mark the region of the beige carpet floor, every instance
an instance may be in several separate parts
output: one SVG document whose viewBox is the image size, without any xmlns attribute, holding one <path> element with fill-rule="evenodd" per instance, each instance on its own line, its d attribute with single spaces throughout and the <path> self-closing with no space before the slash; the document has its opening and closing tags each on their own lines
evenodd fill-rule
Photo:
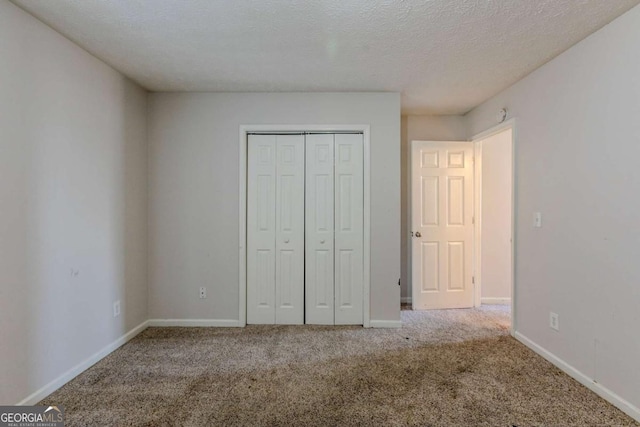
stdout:
<svg viewBox="0 0 640 427">
<path fill-rule="evenodd" d="M 424 312 L 402 311 L 403 328 L 394 330 L 364 329 L 360 327 L 280 326 L 250 326 L 244 329 L 220 328 L 150 328 L 42 401 L 43 405 L 64 405 L 68 426 L 214 426 L 218 425 L 285 426 L 405 426 L 629 426 L 637 423 L 516 341 L 508 335 L 509 313 L 502 307 L 484 307 L 479 309 Z"/>
</svg>

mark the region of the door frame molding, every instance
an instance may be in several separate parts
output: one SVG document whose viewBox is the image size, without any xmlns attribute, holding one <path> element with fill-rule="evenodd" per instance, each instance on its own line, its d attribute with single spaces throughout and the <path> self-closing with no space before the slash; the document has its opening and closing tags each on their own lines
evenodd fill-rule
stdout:
<svg viewBox="0 0 640 427">
<path fill-rule="evenodd" d="M 481 237 L 482 211 L 481 209 L 482 197 L 481 187 L 482 183 L 482 149 L 481 142 L 488 138 L 506 130 L 511 129 L 512 133 L 511 142 L 512 147 L 511 170 L 511 237 L 512 241 L 511 248 L 511 298 L 510 302 L 511 310 L 511 335 L 514 336 L 516 329 L 516 306 L 515 301 L 517 292 L 516 281 L 516 244 L 517 240 L 516 231 L 516 185 L 517 179 L 515 159 L 516 159 L 517 139 L 517 134 L 516 119 L 512 118 L 504 122 L 472 136 L 471 140 L 474 145 L 475 158 L 474 169 L 474 180 L 475 230 L 474 249 L 475 279 L 476 283 L 475 292 L 475 307 L 481 306 L 482 271 L 481 270 Z"/>
<path fill-rule="evenodd" d="M 317 132 L 333 133 L 348 132 L 362 132 L 363 138 L 364 205 L 363 232 L 364 237 L 363 250 L 363 327 L 370 328 L 370 199 L 370 125 L 282 125 L 264 124 L 262 125 L 240 125 L 239 130 L 239 326 L 245 327 L 247 319 L 247 247 L 246 243 L 247 239 L 247 146 L 249 133 L 269 133 L 276 134 L 280 133 Z"/>
</svg>

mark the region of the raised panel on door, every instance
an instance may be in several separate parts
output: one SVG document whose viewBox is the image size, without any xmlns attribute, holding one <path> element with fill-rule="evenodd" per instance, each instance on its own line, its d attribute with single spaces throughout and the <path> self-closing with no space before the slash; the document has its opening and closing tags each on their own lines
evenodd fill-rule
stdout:
<svg viewBox="0 0 640 427">
<path fill-rule="evenodd" d="M 448 272 L 447 283 L 447 291 L 464 291 L 465 287 L 465 241 L 449 241 L 447 249 Z"/>
<path fill-rule="evenodd" d="M 421 226 L 425 227 L 430 226 L 437 226 L 439 223 L 439 177 L 435 176 L 427 176 L 425 177 L 421 177 L 420 183 L 420 187 L 421 192 L 420 196 L 422 201 L 420 204 L 421 210 L 420 214 Z"/>
<path fill-rule="evenodd" d="M 363 324 L 363 318 L 363 178 L 363 134 L 335 134 L 335 241 L 334 245 L 335 255 L 335 324 Z"/>
<path fill-rule="evenodd" d="M 422 293 L 433 292 L 439 292 L 439 286 L 440 267 L 439 258 L 439 242 L 421 242 L 420 247 L 420 260 L 422 264 L 420 283 L 420 289 Z"/>
<path fill-rule="evenodd" d="M 275 247 L 276 251 L 275 260 L 275 324 L 304 324 L 304 178 L 305 147 L 303 135 L 277 135 L 276 140 L 277 165 L 276 170 L 276 228 Z"/>
<path fill-rule="evenodd" d="M 472 267 L 473 227 L 472 219 L 473 213 L 473 144 L 466 142 L 413 142 L 412 147 L 412 245 L 412 282 L 412 301 L 415 309 L 445 308 L 473 307 Z"/>
<path fill-rule="evenodd" d="M 306 183 L 305 195 L 305 323 L 312 324 L 334 324 L 334 135 L 330 134 L 306 135 L 305 166 Z"/>
<path fill-rule="evenodd" d="M 247 324 L 275 324 L 275 285 L 276 239 L 276 137 L 272 135 L 248 135 L 247 203 Z"/>
</svg>

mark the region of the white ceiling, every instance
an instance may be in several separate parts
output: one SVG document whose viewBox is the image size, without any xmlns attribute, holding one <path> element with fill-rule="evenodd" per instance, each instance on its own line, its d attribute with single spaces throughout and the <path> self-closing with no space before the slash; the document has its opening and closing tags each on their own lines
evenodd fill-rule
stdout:
<svg viewBox="0 0 640 427">
<path fill-rule="evenodd" d="M 149 90 L 160 91 L 401 91 L 403 114 L 455 114 L 464 113 L 513 83 L 637 4 L 640 0 L 311 0 L 304 1 L 271 0 L 11 0 Z"/>
</svg>

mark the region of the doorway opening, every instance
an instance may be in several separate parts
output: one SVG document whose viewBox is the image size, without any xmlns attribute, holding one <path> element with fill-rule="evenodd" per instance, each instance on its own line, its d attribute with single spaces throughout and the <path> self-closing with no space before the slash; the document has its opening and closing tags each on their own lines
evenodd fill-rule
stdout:
<svg viewBox="0 0 640 427">
<path fill-rule="evenodd" d="M 474 147 L 476 155 L 475 176 L 475 205 L 477 206 L 475 250 L 476 281 L 478 288 L 475 297 L 475 306 L 495 306 L 511 312 L 511 329 L 514 330 L 514 189 L 514 126 L 512 121 L 490 130 L 473 138 Z"/>
<path fill-rule="evenodd" d="M 471 141 L 411 141 L 411 231 L 411 302 L 413 310 L 471 308 L 487 309 L 508 312 L 514 320 L 514 242 L 514 145 L 515 123 L 513 119 L 473 137 Z M 513 334 L 515 327 L 513 319 L 510 327 Z"/>
</svg>

